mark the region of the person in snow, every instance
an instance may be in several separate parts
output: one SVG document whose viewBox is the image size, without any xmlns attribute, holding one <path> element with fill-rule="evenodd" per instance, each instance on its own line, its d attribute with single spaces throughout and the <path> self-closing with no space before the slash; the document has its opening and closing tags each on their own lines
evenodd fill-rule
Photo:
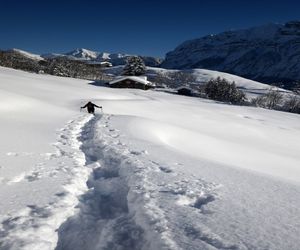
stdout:
<svg viewBox="0 0 300 250">
<path fill-rule="evenodd" d="M 95 110 L 95 107 L 100 108 L 102 111 L 102 106 L 99 106 L 89 101 L 87 104 L 82 107 L 80 107 L 82 108 L 80 109 L 87 108 L 88 113 L 93 114 L 94 114 Z"/>
</svg>

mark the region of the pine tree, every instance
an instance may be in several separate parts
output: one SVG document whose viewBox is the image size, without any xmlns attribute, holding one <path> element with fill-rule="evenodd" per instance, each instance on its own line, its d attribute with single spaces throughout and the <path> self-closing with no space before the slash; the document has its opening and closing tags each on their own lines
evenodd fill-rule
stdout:
<svg viewBox="0 0 300 250">
<path fill-rule="evenodd" d="M 127 58 L 125 67 L 124 67 L 123 71 L 123 75 L 130 76 L 138 76 L 142 75 L 146 73 L 146 67 L 144 62 L 141 57 L 136 56 L 132 56 L 132 57 Z"/>
<path fill-rule="evenodd" d="M 215 100 L 237 104 L 241 104 L 246 100 L 246 96 L 245 95 L 242 91 L 237 88 L 234 82 L 230 83 L 230 82 L 223 78 L 217 77 L 216 79 L 212 79 L 206 84 L 205 88 L 205 92 L 208 98 Z"/>
</svg>

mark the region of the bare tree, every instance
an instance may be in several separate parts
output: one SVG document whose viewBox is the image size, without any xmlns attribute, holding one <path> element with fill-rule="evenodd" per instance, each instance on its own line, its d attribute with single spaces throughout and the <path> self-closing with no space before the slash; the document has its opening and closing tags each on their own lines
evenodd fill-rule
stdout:
<svg viewBox="0 0 300 250">
<path fill-rule="evenodd" d="M 161 71 L 156 74 L 156 75 L 149 77 L 150 78 L 148 79 L 156 84 L 156 86 L 168 87 L 172 84 L 172 80 L 169 73 L 167 72 Z"/>
<path fill-rule="evenodd" d="M 186 87 L 190 87 L 190 85 L 196 82 L 196 78 L 193 74 L 181 71 L 178 71 L 171 73 L 171 78 L 176 87 L 184 86 Z"/>
<path fill-rule="evenodd" d="M 293 89 L 293 93 L 294 92 L 299 95 L 300 95 L 300 81 L 297 81 Z"/>
<path fill-rule="evenodd" d="M 283 106 L 283 109 L 288 112 L 295 113 L 300 113 L 300 100 L 299 96 L 294 95 L 290 95 L 286 101 L 285 102 Z"/>
<path fill-rule="evenodd" d="M 283 94 L 276 88 L 270 88 L 268 92 L 267 93 L 256 98 L 252 99 L 252 104 L 257 105 L 255 106 L 271 109 L 276 109 L 274 108 L 280 109 L 280 105 L 282 104 L 283 100 Z"/>
<path fill-rule="evenodd" d="M 282 93 L 277 89 L 271 88 L 267 94 L 266 97 L 266 107 L 269 109 L 273 109 L 275 108 L 282 103 L 283 97 Z"/>
</svg>

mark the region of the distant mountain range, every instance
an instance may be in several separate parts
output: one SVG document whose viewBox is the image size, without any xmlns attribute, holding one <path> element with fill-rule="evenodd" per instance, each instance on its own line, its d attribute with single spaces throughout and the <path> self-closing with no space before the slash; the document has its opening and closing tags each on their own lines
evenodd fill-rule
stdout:
<svg viewBox="0 0 300 250">
<path fill-rule="evenodd" d="M 224 72 L 244 77 L 250 79 L 291 89 L 295 86 L 300 83 L 300 21 L 291 21 L 284 24 L 269 24 L 257 27 L 247 29 L 225 32 L 215 35 L 210 35 L 184 42 L 172 51 L 167 53 L 164 60 L 155 57 L 147 56 L 141 56 L 147 66 L 154 67 L 159 67 L 169 69 L 206 69 Z M 133 55 L 118 53 L 111 53 L 92 51 L 84 48 L 80 48 L 72 51 L 60 54 L 53 53 L 40 55 L 35 55 L 21 50 L 15 49 L 8 51 L 0 51 L 0 65 L 11 65 L 10 59 L 14 57 L 14 65 L 20 66 L 21 55 L 32 60 L 52 60 L 56 58 L 64 58 L 65 60 L 78 61 L 90 64 L 100 64 L 104 66 L 110 65 L 115 66 L 126 64 L 126 59 Z"/>
<path fill-rule="evenodd" d="M 56 53 L 44 54 L 40 56 L 44 58 L 66 57 L 70 59 L 81 60 L 88 61 L 92 63 L 106 62 L 110 62 L 113 66 L 123 65 L 126 63 L 126 59 L 132 55 L 127 54 L 115 53 L 111 53 L 92 51 L 87 49 L 81 48 L 79 48 L 72 51 L 62 54 L 54 54 Z M 148 56 L 140 56 L 144 61 L 147 66 L 156 67 L 160 65 L 162 61 L 162 59 L 154 57 Z"/>
<path fill-rule="evenodd" d="M 216 35 L 210 35 L 197 39 L 186 41 L 167 54 L 165 59 L 161 66 L 162 68 L 177 69 L 186 69 L 199 68 L 208 69 L 226 72 L 266 83 L 283 83 L 285 87 L 292 87 L 295 82 L 300 80 L 300 21 L 293 21 L 283 24 L 272 24 L 241 30 L 224 32 Z"/>
</svg>

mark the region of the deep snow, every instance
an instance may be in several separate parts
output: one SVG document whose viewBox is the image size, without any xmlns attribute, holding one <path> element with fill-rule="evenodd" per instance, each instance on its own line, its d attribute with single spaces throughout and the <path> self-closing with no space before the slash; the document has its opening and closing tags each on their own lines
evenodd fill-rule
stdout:
<svg viewBox="0 0 300 250">
<path fill-rule="evenodd" d="M 192 249 L 298 249 L 300 228 L 300 154 L 300 115 L 249 107 L 232 106 L 198 98 L 193 98 L 152 91 L 113 89 L 91 85 L 88 81 L 27 73 L 0 67 L 0 186 L 0 249 Z M 88 99 L 104 107 L 104 115 L 99 111 L 94 117 L 78 110 Z"/>
</svg>

